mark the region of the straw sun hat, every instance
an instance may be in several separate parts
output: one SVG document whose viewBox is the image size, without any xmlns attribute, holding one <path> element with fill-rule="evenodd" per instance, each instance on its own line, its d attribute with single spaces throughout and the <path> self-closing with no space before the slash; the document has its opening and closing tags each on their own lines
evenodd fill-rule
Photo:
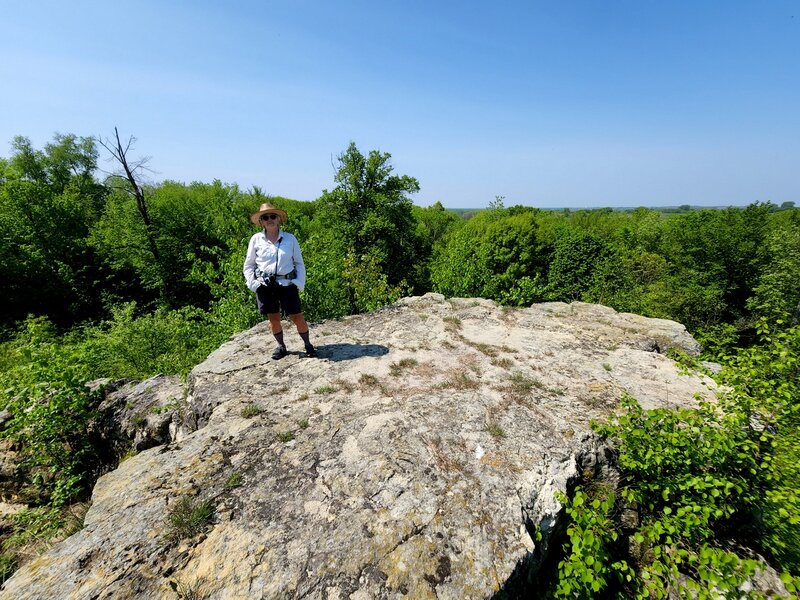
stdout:
<svg viewBox="0 0 800 600">
<path fill-rule="evenodd" d="M 279 218 L 279 222 L 282 223 L 286 221 L 288 217 L 287 212 L 268 203 L 265 203 L 260 206 L 259 210 L 251 215 L 250 218 L 251 222 L 256 225 L 260 225 L 260 218 L 263 214 L 272 213 L 277 214 Z"/>
</svg>

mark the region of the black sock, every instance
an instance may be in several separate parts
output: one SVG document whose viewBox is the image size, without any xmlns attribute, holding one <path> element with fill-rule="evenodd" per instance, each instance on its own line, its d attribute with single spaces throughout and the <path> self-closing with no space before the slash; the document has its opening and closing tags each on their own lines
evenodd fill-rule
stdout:
<svg viewBox="0 0 800 600">
<path fill-rule="evenodd" d="M 273 335 L 280 346 L 285 346 L 284 341 L 284 336 L 282 331 L 281 331 L 277 333 L 273 333 Z"/>
<path fill-rule="evenodd" d="M 310 344 L 309 335 L 309 330 L 306 330 L 306 331 L 302 333 L 298 332 L 304 343 L 306 347 L 307 346 L 312 345 Z"/>
</svg>

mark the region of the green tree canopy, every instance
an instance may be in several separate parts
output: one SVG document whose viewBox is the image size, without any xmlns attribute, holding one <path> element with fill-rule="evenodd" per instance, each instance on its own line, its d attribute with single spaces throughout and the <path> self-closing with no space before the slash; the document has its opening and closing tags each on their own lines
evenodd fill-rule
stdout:
<svg viewBox="0 0 800 600">
<path fill-rule="evenodd" d="M 338 169 L 335 177 L 336 187 L 331 191 L 325 190 L 320 200 L 327 225 L 336 235 L 345 239 L 348 247 L 357 256 L 370 255 L 392 285 L 411 280 L 414 262 L 419 259 L 416 254 L 416 225 L 412 213 L 412 203 L 408 196 L 419 191 L 419 185 L 415 177 L 392 175 L 391 154 L 373 150 L 365 157 L 351 141 L 346 151 L 338 157 Z"/>
<path fill-rule="evenodd" d="M 47 314 L 56 321 L 66 323 L 85 318 L 97 309 L 99 295 L 97 287 L 103 278 L 102 269 L 87 241 L 90 229 L 99 216 L 106 194 L 105 188 L 93 179 L 97 154 L 92 138 L 56 135 L 53 142 L 46 145 L 44 151 L 35 150 L 27 138 L 17 136 L 12 144 L 14 151 L 10 159 L 1 163 L 5 170 L 0 179 L 0 275 L 4 284 L 4 310 L 0 320 L 10 323 L 24 318 L 28 313 Z"/>
</svg>

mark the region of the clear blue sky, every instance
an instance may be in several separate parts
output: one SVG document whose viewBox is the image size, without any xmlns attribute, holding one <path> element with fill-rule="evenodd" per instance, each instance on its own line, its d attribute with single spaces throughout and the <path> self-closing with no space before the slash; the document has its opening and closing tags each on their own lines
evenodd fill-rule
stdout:
<svg viewBox="0 0 800 600">
<path fill-rule="evenodd" d="M 10 156 L 12 137 L 23 134 L 40 148 L 57 132 L 108 137 L 116 125 L 124 136 L 136 136 L 135 156 L 150 156 L 155 180 L 221 181 L 297 199 L 312 200 L 333 186 L 334 160 L 353 140 L 364 154 L 373 149 L 391 153 L 396 173 L 417 177 L 422 189 L 412 200 L 424 207 L 438 200 L 448 207 L 483 207 L 500 194 L 507 203 L 551 207 L 702 205 L 742 205 L 757 201 L 800 201 L 800 1 L 588 1 L 511 2 L 465 1 L 140 1 L 136 3 L 32 0 L 5 3 L 0 21 L 0 156 Z"/>
</svg>

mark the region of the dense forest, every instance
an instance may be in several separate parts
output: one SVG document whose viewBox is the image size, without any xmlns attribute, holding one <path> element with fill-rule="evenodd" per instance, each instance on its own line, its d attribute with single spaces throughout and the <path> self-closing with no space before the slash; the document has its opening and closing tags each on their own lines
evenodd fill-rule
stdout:
<svg viewBox="0 0 800 600">
<path fill-rule="evenodd" d="M 624 499 L 587 485 L 564 501 L 572 523 L 553 597 L 665 597 L 669 588 L 686 587 L 734 589 L 753 572 L 755 552 L 774 565 L 792 590 L 800 571 L 800 407 L 798 354 L 800 336 L 800 211 L 790 202 L 721 209 L 545 210 L 527 206 L 506 207 L 500 196 L 478 211 L 450 211 L 438 203 L 422 209 L 411 202 L 420 185 L 414 177 L 394 174 L 390 154 L 372 151 L 365 155 L 352 143 L 339 155 L 333 185 L 312 202 L 297 201 L 223 183 L 146 182 L 144 163 L 133 160 L 131 144 L 58 134 L 41 150 L 22 137 L 13 139 L 11 156 L 0 159 L 0 276 L 4 285 L 0 318 L 0 408 L 8 412 L 0 435 L 26 457 L 19 472 L 30 508 L 16 515 L 0 556 L 0 581 L 13 571 L 24 546 L 69 530 L 70 507 L 86 499 L 102 466 L 88 428 L 98 396 L 84 384 L 95 379 L 145 378 L 158 373 L 185 374 L 231 335 L 261 320 L 241 272 L 247 241 L 256 230 L 247 218 L 265 200 L 289 212 L 284 227 L 299 239 L 309 274 L 302 302 L 309 322 L 374 310 L 401 297 L 435 291 L 450 296 L 489 298 L 512 307 L 547 301 L 583 301 L 683 323 L 704 347 L 704 358 L 724 365 L 718 378 L 730 391 L 719 405 L 695 411 L 642 411 L 633 399 L 622 400 L 627 411 L 596 429 L 619 446 L 619 463 L 627 483 Z M 639 535 L 651 552 L 637 562 L 619 547 L 610 515 L 623 500 L 645 507 Z M 118 170 L 108 175 L 97 167 L 109 155 Z"/>
</svg>

